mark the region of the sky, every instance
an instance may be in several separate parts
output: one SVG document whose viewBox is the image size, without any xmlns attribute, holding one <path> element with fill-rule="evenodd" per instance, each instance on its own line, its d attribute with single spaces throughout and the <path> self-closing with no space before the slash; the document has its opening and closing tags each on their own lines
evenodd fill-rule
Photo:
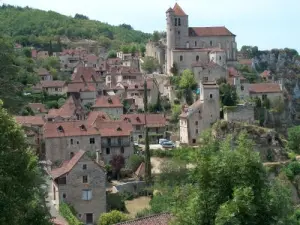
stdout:
<svg viewBox="0 0 300 225">
<path fill-rule="evenodd" d="M 21 6 L 26 6 L 46 10 L 52 10 L 69 16 L 73 16 L 77 13 L 86 15 L 91 19 L 97 20 L 114 25 L 118 25 L 124 23 L 129 24 L 135 29 L 151 33 L 156 30 L 161 31 L 166 30 L 166 21 L 165 12 L 177 2 L 189 16 L 189 26 L 193 27 L 202 26 L 226 26 L 230 31 L 236 35 L 236 40 L 239 48 L 244 45 L 249 45 L 258 46 L 259 49 L 263 50 L 275 48 L 295 48 L 300 54 L 300 16 L 298 15 L 300 8 L 300 0 L 253 0 L 249 1 L 243 0 L 161 0 L 85 0 L 81 1 L 75 0 L 0 0 L 0 4 L 2 3 Z"/>
</svg>

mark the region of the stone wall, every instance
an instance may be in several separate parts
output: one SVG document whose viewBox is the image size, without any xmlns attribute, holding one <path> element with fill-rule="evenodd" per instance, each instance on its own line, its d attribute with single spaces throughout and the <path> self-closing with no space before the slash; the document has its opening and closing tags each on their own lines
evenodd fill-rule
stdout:
<svg viewBox="0 0 300 225">
<path fill-rule="evenodd" d="M 227 121 L 236 121 L 252 123 L 254 122 L 254 106 L 249 104 L 247 105 L 239 105 L 231 107 L 228 107 L 224 109 L 224 119 Z"/>
</svg>

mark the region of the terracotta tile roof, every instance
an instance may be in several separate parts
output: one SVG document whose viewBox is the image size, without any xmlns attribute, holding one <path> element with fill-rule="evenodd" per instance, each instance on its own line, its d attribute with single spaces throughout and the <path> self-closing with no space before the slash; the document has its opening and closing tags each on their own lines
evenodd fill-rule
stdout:
<svg viewBox="0 0 300 225">
<path fill-rule="evenodd" d="M 128 90 L 137 90 L 141 91 L 144 90 L 144 81 L 135 83 L 127 84 L 123 84 L 123 86 L 128 88 Z M 147 90 L 149 90 L 153 89 L 154 83 L 154 81 L 149 79 L 148 81 L 147 79 Z"/>
<path fill-rule="evenodd" d="M 63 52 L 60 53 L 60 55 L 77 55 L 77 56 L 86 54 L 86 50 L 84 49 L 64 49 Z"/>
<path fill-rule="evenodd" d="M 80 66 L 82 67 L 78 67 L 76 73 L 73 73 L 72 78 L 71 77 L 72 82 L 83 82 L 82 78 L 87 82 L 93 81 L 97 81 L 99 75 L 96 73 L 95 68 L 91 67 L 84 67 Z"/>
<path fill-rule="evenodd" d="M 64 87 L 66 84 L 66 82 L 65 81 L 55 80 L 53 81 L 40 81 L 41 84 L 43 88 L 49 88 L 53 87 L 56 88 L 54 87 L 60 88 Z"/>
<path fill-rule="evenodd" d="M 54 118 L 59 116 L 65 118 L 69 118 L 75 115 L 75 113 L 76 109 L 81 108 L 81 107 L 77 105 L 73 97 L 71 95 L 59 109 L 50 109 L 47 115 L 48 118 Z"/>
<path fill-rule="evenodd" d="M 236 36 L 228 30 L 225 26 L 221 26 L 219 27 L 190 27 L 189 30 L 189 36 L 207 37 L 220 36 Z"/>
<path fill-rule="evenodd" d="M 143 161 L 135 172 L 135 175 L 139 177 L 144 177 L 145 175 L 145 164 Z"/>
<path fill-rule="evenodd" d="M 99 58 L 94 54 L 89 54 L 84 57 L 84 61 L 93 63 L 94 62 L 96 61 L 97 62 Z"/>
<path fill-rule="evenodd" d="M 34 71 L 40 76 L 42 76 L 49 75 L 49 71 L 44 68 L 38 68 L 38 69 Z"/>
<path fill-rule="evenodd" d="M 175 3 L 175 6 L 174 4 L 173 10 L 176 16 L 186 16 L 186 14 L 183 10 L 178 4 L 179 3 Z"/>
<path fill-rule="evenodd" d="M 228 67 L 228 74 L 231 78 L 232 77 L 240 76 L 239 72 L 233 67 Z"/>
<path fill-rule="evenodd" d="M 167 225 L 171 222 L 172 218 L 172 215 L 168 213 L 161 213 L 163 214 L 158 214 L 145 217 L 136 219 L 129 221 L 118 223 L 114 225 Z"/>
<path fill-rule="evenodd" d="M 46 109 L 44 104 L 40 103 L 29 103 L 28 106 L 35 112 L 45 113 L 49 110 Z"/>
<path fill-rule="evenodd" d="M 44 127 L 44 137 L 47 138 L 65 137 L 70 136 L 80 136 L 99 135 L 99 131 L 89 124 L 84 121 L 67 121 L 65 122 L 50 122 L 45 124 Z"/>
<path fill-rule="evenodd" d="M 67 222 L 62 220 L 63 219 L 56 218 L 54 218 L 50 221 L 55 225 L 68 225 L 68 223 Z"/>
<path fill-rule="evenodd" d="M 166 119 L 164 115 L 162 114 L 146 114 L 146 119 L 148 128 L 149 127 L 164 127 L 166 124 Z M 145 115 L 143 114 L 124 114 L 126 115 L 121 115 L 121 119 L 130 123 L 133 125 L 145 125 Z"/>
<path fill-rule="evenodd" d="M 51 171 L 50 173 L 53 179 L 55 179 L 65 174 L 70 172 L 75 165 L 77 164 L 80 159 L 85 153 L 85 151 L 81 150 L 79 150 L 70 160 L 66 161 L 63 162 L 62 166 L 58 168 Z"/>
<path fill-rule="evenodd" d="M 70 93 L 78 93 L 83 91 L 84 92 L 95 92 L 96 90 L 96 88 L 94 84 L 88 83 L 86 84 L 82 82 L 80 83 L 70 83 L 68 84 L 68 88 L 67 92 Z"/>
<path fill-rule="evenodd" d="M 106 59 L 108 60 L 106 61 L 108 65 L 117 65 L 122 63 L 122 60 L 119 58 L 108 58 L 110 59 Z"/>
<path fill-rule="evenodd" d="M 258 83 L 254 84 L 251 84 L 249 88 L 249 93 L 278 93 L 282 92 L 280 85 L 275 83 Z"/>
<path fill-rule="evenodd" d="M 31 51 L 32 58 L 36 58 L 37 56 L 37 50 L 33 49 Z"/>
<path fill-rule="evenodd" d="M 91 107 L 96 108 L 118 108 L 123 107 L 123 104 L 122 104 L 120 99 L 119 96 L 103 96 L 103 95 L 97 98 L 95 104 Z"/>
<path fill-rule="evenodd" d="M 115 137 L 126 136 L 130 136 L 133 129 L 131 124 L 120 120 L 114 121 L 102 121 L 104 120 L 100 117 L 98 117 L 95 122 L 94 125 L 99 131 L 101 135 L 101 137 Z"/>
<path fill-rule="evenodd" d="M 15 116 L 16 121 L 21 125 L 29 125 L 42 126 L 46 123 L 45 122 L 42 116 Z"/>
<path fill-rule="evenodd" d="M 88 116 L 87 119 L 87 123 L 91 125 L 93 125 L 96 121 L 99 117 L 100 118 L 99 120 L 105 121 L 109 121 L 111 120 L 109 116 L 108 116 L 106 112 L 100 111 L 91 111 Z"/>
</svg>

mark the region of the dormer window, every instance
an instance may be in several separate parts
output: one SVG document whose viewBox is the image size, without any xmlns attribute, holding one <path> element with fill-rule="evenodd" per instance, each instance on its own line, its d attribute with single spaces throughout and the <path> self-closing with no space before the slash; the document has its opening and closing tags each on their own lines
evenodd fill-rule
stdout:
<svg viewBox="0 0 300 225">
<path fill-rule="evenodd" d="M 112 104 L 113 103 L 111 98 L 108 98 L 108 103 Z"/>
<path fill-rule="evenodd" d="M 86 131 L 86 129 L 85 125 L 81 125 L 80 128 L 81 131 Z"/>
<path fill-rule="evenodd" d="M 122 129 L 123 128 L 119 127 L 118 126 L 117 131 L 122 131 Z"/>
<path fill-rule="evenodd" d="M 135 119 L 139 122 L 141 122 L 140 118 L 138 117 Z"/>
<path fill-rule="evenodd" d="M 62 126 L 60 126 L 56 129 L 60 132 L 64 132 L 64 130 Z"/>
</svg>

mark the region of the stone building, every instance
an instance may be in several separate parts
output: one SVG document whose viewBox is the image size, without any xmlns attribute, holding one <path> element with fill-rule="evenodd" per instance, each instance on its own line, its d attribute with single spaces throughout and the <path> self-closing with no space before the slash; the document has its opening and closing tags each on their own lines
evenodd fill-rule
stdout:
<svg viewBox="0 0 300 225">
<path fill-rule="evenodd" d="M 200 88 L 200 99 L 192 105 L 188 107 L 184 107 L 182 112 L 180 116 L 180 142 L 187 144 L 197 144 L 200 134 L 205 130 L 211 127 L 212 124 L 217 121 L 220 117 L 219 89 L 218 85 L 215 83 L 211 83 L 207 82 L 202 84 Z"/>
<path fill-rule="evenodd" d="M 250 104 L 239 104 L 235 106 L 224 107 L 224 120 L 231 122 L 232 121 L 245 122 L 249 123 L 253 123 L 254 121 L 254 106 Z"/>
<path fill-rule="evenodd" d="M 92 106 L 93 110 L 97 111 L 101 111 L 106 113 L 113 119 L 118 119 L 123 113 L 123 104 L 122 104 L 120 99 L 119 96 L 101 96 L 99 97 L 98 97 L 94 105 Z"/>
<path fill-rule="evenodd" d="M 91 152 L 94 156 L 97 152 L 101 152 L 101 137 L 100 132 L 96 128 L 89 124 L 85 121 L 69 121 L 65 122 L 49 122 L 44 125 L 44 131 L 45 153 L 45 158 L 55 164 L 59 164 L 61 161 L 68 160 L 73 157 L 75 153 L 82 149 Z"/>
<path fill-rule="evenodd" d="M 59 198 L 63 201 L 73 206 L 78 214 L 76 216 L 85 224 L 95 224 L 101 214 L 106 212 L 106 173 L 102 167 L 88 156 L 87 152 L 80 150 L 69 160 L 64 161 L 61 167 L 52 170 L 51 175 L 58 185 Z"/>
<path fill-rule="evenodd" d="M 55 80 L 43 80 L 41 81 L 33 87 L 33 91 L 38 93 L 44 91 L 48 93 L 46 94 L 53 95 L 63 95 L 67 93 L 67 85 L 65 81 Z"/>
</svg>

